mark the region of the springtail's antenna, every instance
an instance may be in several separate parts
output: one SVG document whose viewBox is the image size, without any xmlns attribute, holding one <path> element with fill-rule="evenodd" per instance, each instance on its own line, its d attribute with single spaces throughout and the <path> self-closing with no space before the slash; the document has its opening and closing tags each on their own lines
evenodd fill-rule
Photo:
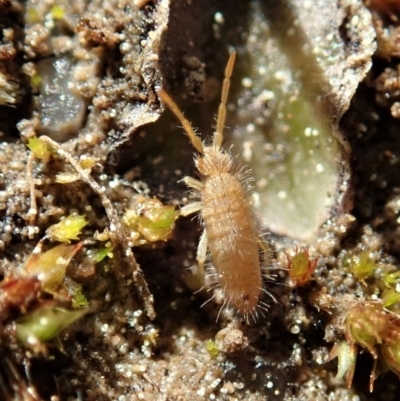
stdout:
<svg viewBox="0 0 400 401">
<path fill-rule="evenodd" d="M 226 105 L 229 92 L 230 86 L 231 77 L 235 61 L 236 55 L 235 51 L 230 54 L 225 70 L 225 75 L 222 88 L 221 97 L 221 101 L 218 110 L 217 122 L 216 131 L 214 132 L 214 136 L 213 143 L 218 149 L 222 146 L 224 125 L 225 125 L 226 113 Z"/>
<path fill-rule="evenodd" d="M 226 112 L 226 105 L 230 87 L 231 78 L 236 56 L 236 52 L 232 52 L 228 60 L 225 70 L 225 75 L 222 87 L 221 100 L 218 110 L 216 131 L 214 133 L 213 143 L 218 149 L 222 147 L 224 124 L 225 126 Z M 182 125 L 190 140 L 193 145 L 200 153 L 204 153 L 203 143 L 199 137 L 196 134 L 191 125 L 175 102 L 168 94 L 165 90 L 161 89 L 157 92 L 163 101 L 175 115 Z"/>
<path fill-rule="evenodd" d="M 182 125 L 183 128 L 189 137 L 190 140 L 193 145 L 200 153 L 204 153 L 203 150 L 203 144 L 200 138 L 196 136 L 196 134 L 192 127 L 190 122 L 186 119 L 182 112 L 174 101 L 167 93 L 167 92 L 162 89 L 158 90 L 158 94 L 162 100 L 170 109 L 175 115 Z"/>
</svg>

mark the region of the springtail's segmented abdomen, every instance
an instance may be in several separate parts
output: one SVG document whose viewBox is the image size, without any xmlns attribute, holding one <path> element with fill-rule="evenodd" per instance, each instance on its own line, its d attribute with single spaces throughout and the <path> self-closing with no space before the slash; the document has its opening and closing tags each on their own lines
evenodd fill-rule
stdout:
<svg viewBox="0 0 400 401">
<path fill-rule="evenodd" d="M 252 314 L 257 307 L 262 291 L 262 275 L 259 256 L 258 233 L 247 194 L 241 183 L 240 178 L 230 173 L 223 173 L 206 178 L 201 196 L 203 205 L 202 216 L 207 234 L 212 262 L 217 272 L 220 284 L 224 292 L 228 305 L 233 307 L 239 313 L 245 315 Z"/>
</svg>

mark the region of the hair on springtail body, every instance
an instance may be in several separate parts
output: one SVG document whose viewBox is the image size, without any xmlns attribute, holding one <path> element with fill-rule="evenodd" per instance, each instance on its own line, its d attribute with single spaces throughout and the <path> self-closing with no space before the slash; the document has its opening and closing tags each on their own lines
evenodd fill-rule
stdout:
<svg viewBox="0 0 400 401">
<path fill-rule="evenodd" d="M 260 313 L 268 307 L 260 299 L 263 292 L 269 294 L 263 287 L 262 263 L 260 263 L 260 251 L 267 251 L 268 247 L 260 238 L 246 186 L 246 177 L 242 169 L 228 151 L 222 147 L 224 126 L 226 115 L 226 106 L 230 84 L 230 80 L 237 52 L 232 52 L 226 66 L 216 126 L 211 144 L 202 141 L 196 134 L 190 123 L 170 96 L 162 88 L 158 93 L 163 102 L 170 108 L 182 125 L 192 144 L 200 154 L 195 156 L 195 165 L 201 175 L 201 181 L 191 177 L 184 177 L 182 181 L 198 195 L 199 200 L 182 207 L 180 214 L 186 216 L 195 213 L 199 213 L 204 226 L 197 250 L 197 258 L 200 274 L 204 274 L 204 266 L 209 248 L 212 263 L 216 271 L 216 278 L 211 284 L 217 284 L 222 288 L 224 295 L 224 301 L 221 309 L 227 306 L 232 308 L 247 319 L 250 315 L 255 321 Z M 266 252 L 266 258 L 270 252 Z"/>
</svg>

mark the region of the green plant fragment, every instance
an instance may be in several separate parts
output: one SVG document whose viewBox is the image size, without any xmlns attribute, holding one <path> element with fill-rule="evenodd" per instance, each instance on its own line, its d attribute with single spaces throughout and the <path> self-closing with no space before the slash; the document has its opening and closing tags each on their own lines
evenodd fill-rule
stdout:
<svg viewBox="0 0 400 401">
<path fill-rule="evenodd" d="M 174 222 L 178 215 L 178 212 L 176 211 L 174 206 L 163 206 L 155 208 L 149 210 L 142 216 L 138 217 L 138 227 L 139 231 L 147 241 L 166 241 L 172 232 L 174 226 Z"/>
<path fill-rule="evenodd" d="M 306 284 L 310 279 L 317 266 L 318 258 L 311 259 L 307 248 L 300 251 L 296 248 L 296 254 L 292 257 L 286 254 L 288 261 L 288 267 L 289 275 L 296 285 L 300 286 Z"/>
<path fill-rule="evenodd" d="M 106 243 L 106 246 L 95 251 L 94 256 L 96 263 L 98 263 L 102 261 L 107 257 L 112 258 L 113 256 L 113 252 L 112 254 L 113 248 L 113 247 L 110 243 L 108 247 Z"/>
<path fill-rule="evenodd" d="M 385 308 L 389 308 L 400 302 L 400 293 L 398 292 L 397 292 L 395 288 L 391 288 L 389 289 L 384 291 L 382 295 L 383 307 Z"/>
<path fill-rule="evenodd" d="M 41 75 L 37 74 L 36 74 L 31 77 L 31 85 L 34 89 L 38 89 L 40 86 L 42 82 L 42 78 Z"/>
<path fill-rule="evenodd" d="M 374 272 L 377 266 L 375 260 L 371 259 L 368 251 L 364 251 L 360 254 L 352 257 L 350 261 L 350 268 L 352 273 L 358 280 L 362 281 L 370 277 Z"/>
<path fill-rule="evenodd" d="M 95 158 L 87 157 L 83 158 L 82 157 L 79 161 L 80 166 L 84 169 L 87 170 L 91 170 L 95 165 L 97 161 Z"/>
<path fill-rule="evenodd" d="M 361 304 L 354 307 L 350 310 L 346 316 L 346 322 L 347 336 L 353 344 L 355 342 L 368 350 L 373 355 L 375 355 L 375 348 L 376 344 L 381 342 L 381 331 L 384 326 L 385 328 L 386 320 L 386 313 L 380 304 L 375 304 L 372 303 L 363 305 Z"/>
<path fill-rule="evenodd" d="M 52 15 L 53 19 L 58 20 L 63 19 L 65 14 L 64 11 L 64 9 L 59 5 L 53 5 L 50 11 L 51 15 Z"/>
<path fill-rule="evenodd" d="M 395 271 L 397 272 L 386 274 L 383 279 L 384 284 L 388 286 L 395 285 L 400 282 L 400 271 Z"/>
<path fill-rule="evenodd" d="M 75 285 L 74 285 L 69 288 L 69 292 L 72 297 L 72 306 L 74 309 L 78 309 L 89 306 L 89 303 L 82 291 L 82 286 L 78 284 L 77 284 Z"/>
<path fill-rule="evenodd" d="M 390 369 L 400 376 L 400 339 L 399 332 L 400 328 L 397 324 L 396 336 L 395 334 L 386 345 L 381 348 L 381 354 L 385 364 L 388 369 Z"/>
<path fill-rule="evenodd" d="M 205 344 L 207 352 L 208 352 L 211 357 L 216 358 L 220 353 L 220 351 L 215 342 L 211 340 L 206 340 Z"/>
<path fill-rule="evenodd" d="M 41 281 L 43 289 L 50 292 L 56 290 L 63 280 L 65 276 L 66 270 L 69 263 L 78 250 L 82 247 L 82 243 L 75 245 L 60 244 L 43 253 L 32 252 L 28 260 L 25 265 L 24 269 L 27 274 L 37 276 L 40 281 Z"/>
<path fill-rule="evenodd" d="M 70 240 L 79 240 L 79 236 L 83 227 L 85 227 L 88 223 L 85 219 L 85 215 L 72 214 L 62 220 L 58 223 L 51 226 L 46 230 L 46 234 L 54 241 L 65 242 L 70 242 Z"/>
<path fill-rule="evenodd" d="M 137 209 L 131 209 L 127 210 L 122 218 L 123 225 L 131 231 L 131 239 L 135 246 L 149 242 L 162 241 L 168 241 L 174 227 L 174 223 L 179 214 L 173 205 L 164 205 L 157 199 L 143 199 L 138 205 Z"/>
<path fill-rule="evenodd" d="M 75 321 L 88 313 L 89 309 L 69 310 L 55 306 L 52 304 L 40 308 L 35 311 L 28 314 L 19 321 L 16 326 L 16 330 L 17 338 L 27 346 L 34 346 L 52 339 L 59 334 L 60 331 L 68 327 Z"/>
<path fill-rule="evenodd" d="M 33 137 L 29 139 L 28 143 L 28 147 L 33 153 L 36 158 L 45 161 L 43 162 L 47 162 L 51 154 L 51 150 L 49 149 L 48 145 L 39 138 L 35 137 Z"/>
<path fill-rule="evenodd" d="M 381 362 L 379 366 L 391 370 L 400 375 L 400 315 L 384 308 L 383 304 L 379 302 L 366 302 L 364 303 L 359 303 L 351 308 L 348 312 L 345 319 L 345 336 L 348 346 L 356 348 L 356 344 L 366 349 L 374 359 L 374 363 L 370 378 L 370 390 L 372 393 L 374 381 L 377 375 L 377 368 L 378 357 Z M 347 383 L 350 387 L 351 381 Z"/>
</svg>

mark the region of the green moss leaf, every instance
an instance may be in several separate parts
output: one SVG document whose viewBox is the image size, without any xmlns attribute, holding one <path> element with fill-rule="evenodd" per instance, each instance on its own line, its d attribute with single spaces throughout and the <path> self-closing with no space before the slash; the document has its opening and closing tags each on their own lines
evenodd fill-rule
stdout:
<svg viewBox="0 0 400 401">
<path fill-rule="evenodd" d="M 62 308 L 50 304 L 42 307 L 27 315 L 17 323 L 16 330 L 17 338 L 27 346 L 33 346 L 52 339 L 59 334 L 60 331 L 66 328 L 78 319 L 88 313 L 89 309 L 72 310 L 72 311 Z"/>
<path fill-rule="evenodd" d="M 166 241 L 172 232 L 174 226 L 174 222 L 178 214 L 174 206 L 164 206 L 156 208 L 147 211 L 145 215 L 138 217 L 138 227 L 139 231 L 143 236 L 146 239 L 150 241 Z"/>
<path fill-rule="evenodd" d="M 78 250 L 82 247 L 82 243 L 75 245 L 60 244 L 43 253 L 37 253 L 33 252 L 30 256 L 25 265 L 24 271 L 28 274 L 37 276 L 41 282 L 44 289 L 51 292 L 57 289 L 65 277 L 66 270 L 69 263 Z"/>
<path fill-rule="evenodd" d="M 29 139 L 28 143 L 28 147 L 33 153 L 35 157 L 46 162 L 47 162 L 51 154 L 51 150 L 49 149 L 48 145 L 39 138 L 34 137 Z"/>
<path fill-rule="evenodd" d="M 49 227 L 45 233 L 54 241 L 65 242 L 70 242 L 70 240 L 79 240 L 79 236 L 83 227 L 85 227 L 88 223 L 85 219 L 85 215 L 72 214 L 62 220 L 58 223 Z"/>
</svg>

